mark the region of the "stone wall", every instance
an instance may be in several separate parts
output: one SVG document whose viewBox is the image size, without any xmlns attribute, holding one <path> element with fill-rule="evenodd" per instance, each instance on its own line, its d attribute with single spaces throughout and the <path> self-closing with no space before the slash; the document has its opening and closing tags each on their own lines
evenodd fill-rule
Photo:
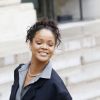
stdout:
<svg viewBox="0 0 100 100">
<path fill-rule="evenodd" d="M 13 73 L 14 69 L 18 66 L 19 63 L 28 62 L 29 58 L 29 54 L 30 56 L 27 44 L 25 44 L 25 41 L 26 31 L 31 25 L 35 23 L 37 19 L 36 16 L 36 12 L 33 7 L 33 4 L 29 3 L 22 4 L 21 5 L 20 0 L 0 0 L 0 79 L 0 100 L 8 100 L 9 98 L 9 97 L 11 86 L 13 82 Z"/>
</svg>

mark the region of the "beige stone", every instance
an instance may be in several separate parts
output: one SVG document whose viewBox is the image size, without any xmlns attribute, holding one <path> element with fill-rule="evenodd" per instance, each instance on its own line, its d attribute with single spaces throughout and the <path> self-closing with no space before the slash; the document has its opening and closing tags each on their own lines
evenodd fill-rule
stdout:
<svg viewBox="0 0 100 100">
<path fill-rule="evenodd" d="M 16 61 L 18 64 L 23 63 L 28 63 L 31 59 L 29 52 L 24 52 L 20 54 L 17 54 L 16 57 Z"/>
<path fill-rule="evenodd" d="M 4 58 L 2 57 L 0 57 L 0 67 L 3 67 L 4 65 Z"/>
<path fill-rule="evenodd" d="M 21 0 L 0 0 L 0 6 L 11 5 L 12 4 L 16 4 L 21 2 Z"/>
</svg>

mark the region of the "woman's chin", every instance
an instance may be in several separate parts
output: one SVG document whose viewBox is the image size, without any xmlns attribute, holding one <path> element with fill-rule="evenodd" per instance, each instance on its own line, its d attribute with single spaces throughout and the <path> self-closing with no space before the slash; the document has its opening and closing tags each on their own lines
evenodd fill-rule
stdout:
<svg viewBox="0 0 100 100">
<path fill-rule="evenodd" d="M 48 62 L 49 60 L 49 59 L 45 57 L 42 57 L 37 59 L 41 62 Z"/>
</svg>

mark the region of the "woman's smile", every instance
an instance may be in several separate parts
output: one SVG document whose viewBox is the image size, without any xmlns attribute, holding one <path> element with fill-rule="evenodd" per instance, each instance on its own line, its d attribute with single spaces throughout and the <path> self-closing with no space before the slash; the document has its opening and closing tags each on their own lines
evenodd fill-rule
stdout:
<svg viewBox="0 0 100 100">
<path fill-rule="evenodd" d="M 44 52 L 39 52 L 41 56 L 48 56 L 48 53 Z"/>
</svg>

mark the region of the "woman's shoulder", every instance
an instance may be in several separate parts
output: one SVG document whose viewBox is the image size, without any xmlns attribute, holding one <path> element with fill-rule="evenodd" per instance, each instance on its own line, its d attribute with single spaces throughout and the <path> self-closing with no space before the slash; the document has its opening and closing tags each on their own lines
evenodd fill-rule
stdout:
<svg viewBox="0 0 100 100">
<path fill-rule="evenodd" d="M 58 74 L 53 68 L 52 70 L 51 79 L 53 79 L 53 80 L 61 82 L 62 80 L 60 76 Z"/>
<path fill-rule="evenodd" d="M 19 69 L 23 67 L 23 65 L 26 65 L 24 64 L 19 64 L 14 70 L 14 74 L 17 74 Z"/>
<path fill-rule="evenodd" d="M 66 87 L 62 79 L 61 78 L 54 69 L 52 70 L 51 81 L 53 85 L 56 89 L 58 96 L 59 97 L 59 95 L 65 98 L 66 97 L 67 98 L 71 98 L 67 100 L 72 100 L 71 96 L 67 88 L 67 85 Z M 61 100 L 65 100 L 67 99 L 63 99 Z M 61 99 L 59 99 L 59 100 L 60 100 Z"/>
<path fill-rule="evenodd" d="M 26 64 L 19 64 L 15 69 L 15 71 L 17 71 L 24 65 Z"/>
<path fill-rule="evenodd" d="M 64 86 L 65 88 L 65 85 L 63 81 L 56 71 L 53 69 L 52 68 L 51 81 L 52 83 L 59 87 L 60 85 L 61 87 Z"/>
</svg>

